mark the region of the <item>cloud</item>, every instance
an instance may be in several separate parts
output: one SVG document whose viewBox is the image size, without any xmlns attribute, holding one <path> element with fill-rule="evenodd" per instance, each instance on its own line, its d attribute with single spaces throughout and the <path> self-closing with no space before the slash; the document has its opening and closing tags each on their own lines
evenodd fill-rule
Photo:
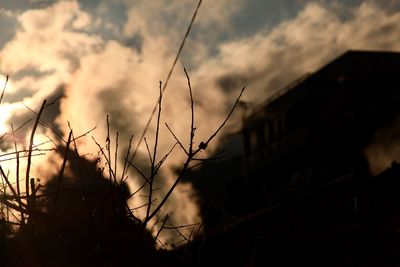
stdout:
<svg viewBox="0 0 400 267">
<path fill-rule="evenodd" d="M 400 143 L 400 118 L 397 119 L 387 126 L 377 131 L 373 137 L 371 143 L 363 150 L 368 160 L 370 174 L 374 176 L 379 174 L 389 167 L 395 162 L 400 163 L 400 149 L 399 151 Z"/>
<path fill-rule="evenodd" d="M 378 6 L 370 4 L 363 4 L 353 9 L 349 18 L 341 19 L 339 15 L 322 5 L 314 3 L 310 3 L 294 18 L 278 25 L 270 31 L 265 33 L 260 33 L 245 39 L 219 44 L 219 55 L 201 66 L 199 70 L 203 75 L 210 73 L 215 76 L 214 80 L 220 80 L 226 77 L 235 77 L 236 81 L 232 84 L 246 83 L 248 89 L 246 96 L 249 100 L 258 103 L 260 99 L 264 99 L 298 77 L 308 72 L 316 70 L 348 49 L 400 51 L 400 44 L 397 38 L 400 30 L 399 24 L 400 12 L 390 14 L 382 10 Z"/>
<path fill-rule="evenodd" d="M 159 36 L 165 36 L 169 47 L 172 53 L 176 53 L 178 47 L 187 28 L 194 11 L 199 1 L 188 1 L 184 2 L 175 0 L 166 2 L 159 0 L 148 2 L 135 2 L 129 1 L 128 19 L 124 26 L 123 32 L 126 38 L 138 37 L 143 38 Z M 203 1 L 185 48 L 181 57 L 184 63 L 193 67 L 199 65 L 214 52 L 214 45 L 224 39 L 231 37 L 235 37 L 235 31 L 232 24 L 232 17 L 239 12 L 245 1 L 243 0 L 222 0 L 218 1 Z"/>
<path fill-rule="evenodd" d="M 89 36 L 84 33 L 76 31 L 78 27 L 83 27 L 90 19 L 88 15 L 79 10 L 79 5 L 75 2 L 61 2 L 57 4 L 43 9 L 28 10 L 18 17 L 20 28 L 13 39 L 5 45 L 1 52 L 1 69 L 3 73 L 8 73 L 12 78 L 22 71 L 31 70 L 47 74 L 36 77 L 29 75 L 13 83 L 17 90 L 29 89 L 34 92 L 31 99 L 25 99 L 28 103 L 32 103 L 36 105 L 55 90 L 62 83 L 67 82 L 70 78 L 71 71 L 76 68 L 79 63 L 79 58 L 88 53 L 93 53 L 96 47 L 101 44 L 101 38 L 94 36 Z"/>
<path fill-rule="evenodd" d="M 75 71 L 74 75 L 65 92 L 65 96 L 61 104 L 61 114 L 57 120 L 61 128 L 67 131 L 66 123 L 67 119 L 78 134 L 84 132 L 95 125 L 105 126 L 105 114 L 110 114 L 111 128 L 113 132 L 118 130 L 120 134 L 120 145 L 127 144 L 130 134 L 140 135 L 157 100 L 159 92 L 158 81 L 165 77 L 165 72 L 173 58 L 162 38 L 153 38 L 150 40 L 146 39 L 140 53 L 113 41 L 107 42 L 101 51 L 81 58 L 80 68 Z M 185 81 L 181 74 L 171 80 L 170 87 L 164 101 L 162 121 L 167 121 L 174 129 L 179 137 L 185 137 L 189 134 L 188 97 Z M 182 189 L 191 186 L 187 185 L 178 189 L 174 194 L 164 212 L 175 210 L 174 219 L 176 223 L 189 224 L 198 222 L 198 207 L 188 192 Z M 161 179 L 168 180 L 160 182 L 164 189 L 159 191 L 158 199 L 162 199 L 163 195 L 172 184 L 175 176 L 167 167 L 178 165 L 183 158 L 182 153 L 174 155 L 161 172 Z M 160 155 L 166 154 L 174 142 L 162 123 L 161 140 L 158 150 Z M 89 139 L 81 144 L 82 153 L 97 151 L 97 146 Z M 106 133 L 103 126 L 93 136 L 102 143 L 106 138 Z M 131 207 L 141 206 L 147 200 L 139 196 L 131 201 Z M 152 145 L 154 137 L 154 124 L 153 122 L 146 136 Z M 139 187 L 141 180 L 130 181 L 132 192 Z M 141 156 L 142 162 L 137 163 L 142 166 L 148 165 L 146 157 Z M 144 155 L 148 155 L 143 145 L 139 151 Z M 143 216 L 144 209 L 136 211 Z M 183 142 L 186 143 L 186 137 Z"/>
<path fill-rule="evenodd" d="M 309 71 L 314 71 L 348 49 L 399 50 L 400 46 L 396 38 L 400 30 L 399 23 L 400 13 L 388 13 L 371 4 L 363 4 L 352 10 L 349 18 L 343 19 L 329 8 L 320 4 L 312 3 L 305 6 L 303 10 L 295 17 L 278 25 L 270 31 L 239 40 L 204 42 L 195 47 L 202 47 L 202 63 L 191 68 L 190 72 L 196 101 L 197 143 L 205 139 L 221 122 L 242 85 L 249 87 L 245 95 L 246 100 L 257 104 L 301 75 Z M 61 118 L 70 119 L 74 126 L 81 130 L 88 120 L 100 125 L 105 113 L 111 114 L 115 127 L 127 137 L 131 130 L 138 136 L 143 128 L 156 101 L 158 94 L 157 81 L 164 78 L 174 55 L 176 39 L 183 27 L 178 27 L 171 32 L 169 21 L 174 17 L 183 16 L 172 6 L 166 9 L 167 18 L 157 18 L 156 12 L 163 10 L 159 1 L 151 4 L 131 8 L 124 34 L 131 35 L 139 34 L 142 38 L 141 50 L 133 50 L 118 43 L 108 42 L 102 51 L 82 58 L 81 67 L 77 71 L 63 101 Z M 182 142 L 187 143 L 188 138 L 189 106 L 186 82 L 182 72 L 177 68 L 164 99 L 163 116 L 162 121 L 168 122 Z M 180 206 L 183 199 L 191 199 L 188 195 L 181 194 L 170 201 L 172 207 L 195 211 L 188 217 L 196 218 L 197 207 L 192 202 L 186 201 L 190 208 Z M 173 140 L 163 126 L 161 134 L 163 139 L 160 145 L 160 154 L 165 153 L 172 144 Z M 174 154 L 174 159 L 167 163 L 166 167 L 178 166 L 183 158 L 183 154 Z M 173 176 L 167 167 L 163 172 L 169 178 L 165 184 L 170 184 Z M 154 126 L 151 126 L 146 136 L 151 140 L 154 133 Z M 210 56 L 214 43 L 218 48 L 216 55 Z M 202 36 L 193 38 L 199 42 L 206 37 Z M 105 140 L 105 133 L 98 133 L 101 139 Z M 234 121 L 230 125 L 240 124 L 240 121 Z M 179 218 L 189 224 L 188 218 Z M 98 77 L 95 82 L 90 77 Z M 74 110 L 81 110 L 78 115 Z M 143 146 L 140 151 L 145 154 Z M 138 12 L 145 8 L 146 12 Z"/>
<path fill-rule="evenodd" d="M 145 32 L 146 34 L 159 35 L 164 34 L 175 37 L 180 37 L 187 27 L 187 23 L 191 18 L 198 1 L 184 2 L 175 0 L 167 2 L 160 0 L 155 0 L 150 3 L 144 2 L 135 2 L 127 1 L 129 8 L 128 15 L 128 19 L 125 25 L 124 34 L 131 35 L 138 32 Z M 227 27 L 231 27 L 230 21 L 233 15 L 239 11 L 244 2 L 243 0 L 236 1 L 230 0 L 223 0 L 210 2 L 204 1 L 203 2 L 196 21 L 196 26 L 197 30 L 214 29 L 210 34 L 216 33 L 215 29 L 226 31 Z"/>
<path fill-rule="evenodd" d="M 163 79 L 174 55 L 170 51 L 166 36 L 150 36 L 146 38 L 144 45 L 140 52 L 112 40 L 105 40 L 96 35 L 84 31 L 91 23 L 91 17 L 82 11 L 76 2 L 60 2 L 46 8 L 26 11 L 18 19 L 21 27 L 13 39 L 2 50 L 1 71 L 19 79 L 13 80 L 14 89 L 9 91 L 10 94 L 18 94 L 27 89 L 31 94 L 22 100 L 36 110 L 41 101 L 66 84 L 60 107 L 61 112 L 57 120 L 65 136 L 69 130 L 65 121 L 70 121 L 76 135 L 85 132 L 95 125 L 105 125 L 105 113 L 110 113 L 112 123 L 121 134 L 121 140 L 127 141 L 131 132 L 141 131 L 158 96 L 158 81 Z M 189 193 L 182 190 L 188 186 L 180 187 L 171 199 L 169 210 L 175 209 L 183 213 L 176 212 L 175 220 L 181 224 L 198 222 L 197 205 L 192 201 Z M 179 103 L 188 104 L 178 92 L 175 99 L 169 101 L 176 101 L 175 105 L 165 110 L 166 114 L 181 112 Z M 80 149 L 84 153 L 94 153 L 98 149 L 91 140 L 82 141 Z M 106 134 L 104 127 L 100 127 L 95 136 L 100 143 L 104 142 Z M 51 135 L 48 129 L 41 128 L 36 142 L 42 139 L 43 134 Z M 165 153 L 170 146 L 163 142 L 159 148 L 160 153 Z M 37 175 L 46 176 L 46 168 L 37 169 Z M 146 199 L 139 197 L 131 205 L 142 204 Z M 139 181 L 131 181 L 132 190 L 136 190 Z M 13 110 L 13 117 L 22 110 Z M 148 136 L 151 142 L 152 129 L 150 129 Z M 171 86 L 177 83 L 175 79 L 171 81 Z M 164 182 L 171 186 L 173 180 Z M 182 78 L 179 84 L 184 84 Z"/>
<path fill-rule="evenodd" d="M 329 8 L 320 4 L 310 3 L 294 18 L 278 25 L 272 31 L 236 41 L 221 43 L 219 56 L 205 63 L 200 67 L 198 72 L 204 75 L 211 74 L 215 78 L 207 78 L 218 82 L 229 91 L 237 91 L 239 84 L 246 84 L 248 88 L 245 98 L 252 103 L 259 104 L 266 98 L 305 73 L 315 71 L 328 62 L 349 49 L 395 51 L 400 52 L 400 42 L 398 38 L 400 31 L 400 12 L 388 11 L 381 8 L 377 4 L 365 3 L 360 5 L 349 11 L 349 16 L 345 18 L 335 13 Z M 392 138 L 387 138 L 387 134 L 377 134 L 377 138 L 371 146 L 366 149 L 366 156 L 370 164 L 371 172 L 377 174 L 389 166 L 395 159 L 399 162 L 400 158 L 394 150 L 396 142 Z M 377 161 L 377 154 L 381 160 Z"/>
<path fill-rule="evenodd" d="M 394 51 L 400 52 L 400 42 L 397 37 L 400 33 L 400 12 L 381 8 L 378 4 L 364 3 L 346 12 L 348 16 L 333 11 L 343 10 L 343 6 L 330 7 L 315 3 L 308 3 L 297 16 L 278 25 L 269 32 L 261 33 L 244 39 L 220 43 L 218 56 L 203 63 L 197 71 L 200 77 L 207 77 L 207 80 L 216 82 L 227 92 L 224 98 L 228 101 L 232 99 L 231 92 L 236 92 L 240 84 L 246 84 L 248 89 L 245 95 L 246 100 L 257 105 L 277 91 L 305 73 L 315 71 L 339 55 L 350 49 Z M 373 143 L 365 149 L 365 153 L 370 165 L 371 173 L 375 175 L 387 168 L 395 160 L 400 161 L 400 157 L 396 152 L 398 140 L 393 137 L 393 132 L 398 132 L 396 125 L 377 134 Z"/>
</svg>

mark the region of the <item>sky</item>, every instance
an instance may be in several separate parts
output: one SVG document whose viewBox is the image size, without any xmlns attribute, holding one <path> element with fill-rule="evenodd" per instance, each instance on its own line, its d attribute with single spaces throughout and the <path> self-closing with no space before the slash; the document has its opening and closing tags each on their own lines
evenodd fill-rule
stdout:
<svg viewBox="0 0 400 267">
<path fill-rule="evenodd" d="M 36 0 L 0 0 L 0 84 L 4 83 L 6 74 L 10 77 L 3 101 L 0 105 L 0 135 L 10 131 L 10 123 L 17 127 L 34 115 L 27 107 L 37 111 L 44 99 L 59 99 L 42 117 L 66 140 L 69 130 L 68 121 L 77 136 L 98 125 L 92 135 L 102 143 L 106 138 L 105 118 L 108 113 L 112 133 L 119 132 L 122 147 L 126 149 L 130 134 L 139 137 L 158 98 L 160 81 L 164 82 L 197 4 L 195 0 L 144 1 L 119 0 L 54 1 Z M 168 123 L 182 143 L 187 145 L 190 121 L 190 100 L 183 67 L 187 68 L 193 89 L 196 120 L 196 143 L 204 140 L 218 127 L 229 111 L 241 88 L 247 86 L 243 99 L 251 107 L 260 104 L 270 96 L 300 76 L 317 70 L 325 64 L 350 49 L 400 51 L 400 0 L 336 0 L 332 1 L 280 0 L 204 0 L 163 98 L 161 138 L 159 149 L 161 155 L 169 150 L 175 141 L 164 127 L 164 122 Z M 189 183 L 178 187 L 163 214 L 175 211 L 175 221 L 182 224 L 200 222 L 199 209 L 195 191 Z M 184 154 L 176 151 L 161 171 L 163 189 L 175 179 L 172 169 L 181 166 Z M 96 154 L 97 148 L 91 138 L 82 138 L 79 143 L 81 153 L 92 159 Z M 56 163 L 43 164 L 51 155 L 40 157 L 40 168 L 35 169 L 37 177 L 44 177 L 58 168 Z M 58 138 L 48 128 L 40 126 L 34 142 L 40 143 Z M 225 133 L 239 130 L 242 116 L 235 115 L 225 129 Z M 27 136 L 21 131 L 16 135 L 21 148 L 26 146 Z M 152 123 L 146 135 L 151 145 L 156 126 Z M 137 159 L 146 160 L 146 147 L 141 145 Z M 11 142 L 4 142 L 0 148 L 4 152 L 11 149 Z M 219 142 L 218 137 L 204 156 L 210 155 Z M 132 191 L 139 185 L 138 180 L 129 179 Z M 130 206 L 140 205 L 141 199 L 134 199 Z"/>
</svg>

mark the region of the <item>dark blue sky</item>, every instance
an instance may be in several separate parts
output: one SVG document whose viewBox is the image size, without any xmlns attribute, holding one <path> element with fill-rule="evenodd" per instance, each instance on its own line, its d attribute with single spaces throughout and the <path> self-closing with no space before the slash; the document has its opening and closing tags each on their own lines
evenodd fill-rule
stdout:
<svg viewBox="0 0 400 267">
<path fill-rule="evenodd" d="M 294 17 L 307 3 L 314 2 L 332 6 L 342 5 L 342 16 L 346 16 L 345 11 L 363 2 L 377 2 L 387 6 L 390 2 L 394 6 L 394 1 L 388 0 L 374 1 L 352 0 L 337 0 L 333 1 L 323 0 L 316 1 L 302 0 L 244 0 L 238 1 L 232 0 L 231 3 L 240 2 L 240 9 L 232 15 L 230 19 L 234 30 L 229 34 L 221 34 L 221 38 L 232 38 L 232 35 L 239 38 L 255 34 L 255 33 L 268 31 L 281 22 Z M 1 34 L 0 39 L 0 45 L 3 45 L 12 38 L 17 26 L 16 15 L 30 9 L 43 8 L 61 1 L 33 0 L 4 0 L 0 2 L 0 7 L 3 12 L 0 13 L 0 22 L 2 26 L 0 30 Z M 118 0 L 88 0 L 86 1 L 78 1 L 82 9 L 92 15 L 110 23 L 121 29 L 126 22 L 128 17 L 128 6 L 140 1 Z M 120 38 L 116 34 L 108 31 L 102 31 L 101 34 L 107 38 Z M 5 10 L 13 12 L 13 16 L 5 14 Z M 162 14 L 163 10 L 161 9 L 157 11 Z M 167 18 L 166 23 L 171 19 L 175 18 Z M 203 5 L 207 5 L 206 0 Z M 225 2 L 229 5 L 229 0 Z"/>
</svg>

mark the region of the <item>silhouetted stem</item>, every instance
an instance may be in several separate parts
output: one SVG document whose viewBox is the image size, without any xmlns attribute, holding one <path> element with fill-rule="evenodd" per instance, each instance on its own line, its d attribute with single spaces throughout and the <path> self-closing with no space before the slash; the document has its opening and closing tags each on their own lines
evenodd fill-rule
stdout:
<svg viewBox="0 0 400 267">
<path fill-rule="evenodd" d="M 35 133 L 40 120 L 41 115 L 44 109 L 46 104 L 46 100 L 44 100 L 38 113 L 37 116 L 34 126 L 33 126 L 30 138 L 29 148 L 28 151 L 27 166 L 25 182 L 27 201 L 28 208 L 29 210 L 31 206 L 30 206 L 29 189 L 30 173 L 31 163 L 32 151 Z"/>
</svg>

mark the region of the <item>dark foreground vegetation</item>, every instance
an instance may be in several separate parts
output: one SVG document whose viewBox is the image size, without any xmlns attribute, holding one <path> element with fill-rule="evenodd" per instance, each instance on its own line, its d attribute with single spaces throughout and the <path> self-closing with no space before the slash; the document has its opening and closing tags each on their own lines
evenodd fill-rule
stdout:
<svg viewBox="0 0 400 267">
<path fill-rule="evenodd" d="M 129 196 L 129 192 L 126 185 L 122 184 L 117 186 L 104 179 L 94 163 L 88 161 L 83 158 L 76 158 L 71 161 L 73 173 L 77 177 L 78 166 L 83 169 L 82 179 L 73 180 L 72 177 L 63 177 L 66 184 L 62 185 L 62 191 L 57 191 L 58 177 L 54 177 L 45 187 L 40 196 L 36 196 L 35 207 L 30 214 L 23 214 L 29 217 L 27 222 L 21 225 L 14 237 L 5 240 L 3 231 L 3 250 L 5 262 L 4 266 L 158 266 L 160 258 L 154 247 L 154 239 L 140 223 L 128 215 L 126 201 Z"/>
<path fill-rule="evenodd" d="M 42 121 L 41 116 L 52 103 L 48 104 L 44 101 L 35 118 L 30 134 L 30 141 L 28 149 L 20 151 L 14 137 L 15 150 L 7 160 L 15 160 L 16 177 L 12 177 L 0 167 L 0 173 L 2 184 L 0 234 L 0 262 L 2 266 L 164 266 L 191 265 L 191 259 L 188 255 L 190 246 L 170 253 L 163 249 L 163 244 L 158 239 L 160 232 L 166 229 L 169 215 L 161 215 L 160 212 L 181 180 L 192 167 L 200 164 L 206 159 L 199 159 L 198 155 L 207 148 L 209 144 L 224 126 L 235 109 L 244 90 L 244 87 L 226 118 L 210 136 L 195 147 L 195 115 L 193 95 L 189 77 L 185 69 L 191 103 L 191 125 L 189 131 L 189 145 L 185 148 L 168 125 L 166 126 L 176 141 L 167 154 L 159 156 L 158 151 L 159 134 L 162 105 L 162 86 L 160 82 L 160 94 L 157 105 L 156 130 L 152 150 L 145 139 L 148 155 L 147 171 L 142 170 L 133 161 L 136 151 L 132 152 L 132 137 L 122 158 L 124 169 L 117 173 L 116 161 L 121 160 L 118 154 L 118 132 L 115 141 L 115 154 L 111 155 L 111 146 L 109 121 L 107 116 L 107 138 L 103 147 L 92 137 L 99 149 L 97 161 L 91 162 L 79 154 L 78 139 L 87 136 L 89 132 L 76 138 L 71 128 L 67 141 L 54 132 L 60 139 L 53 149 L 41 149 L 41 144 L 36 144 L 34 138 L 39 124 L 52 129 L 47 122 Z M 187 155 L 182 167 L 177 171 L 175 181 L 166 191 L 160 201 L 156 199 L 154 192 L 160 169 L 171 153 L 177 146 Z M 62 158 L 62 163 L 55 161 L 59 173 L 53 177 L 45 177 L 45 184 L 31 177 L 32 157 L 41 155 L 44 153 L 52 153 L 52 158 Z M 134 192 L 130 191 L 126 182 L 131 172 L 136 172 L 139 177 L 143 179 L 143 185 Z M 140 192 L 146 193 L 148 201 L 145 205 L 133 208 L 128 206 L 127 201 Z M 200 236 L 201 226 L 187 238 L 179 229 L 186 226 L 173 227 L 183 238 L 186 243 Z M 153 220 L 160 226 L 154 237 L 147 229 L 148 223 Z M 6 137 L 15 135 L 14 129 L 0 138 L 0 142 L 9 142 Z M 141 208 L 146 210 L 144 218 L 136 215 L 134 211 Z"/>
</svg>

